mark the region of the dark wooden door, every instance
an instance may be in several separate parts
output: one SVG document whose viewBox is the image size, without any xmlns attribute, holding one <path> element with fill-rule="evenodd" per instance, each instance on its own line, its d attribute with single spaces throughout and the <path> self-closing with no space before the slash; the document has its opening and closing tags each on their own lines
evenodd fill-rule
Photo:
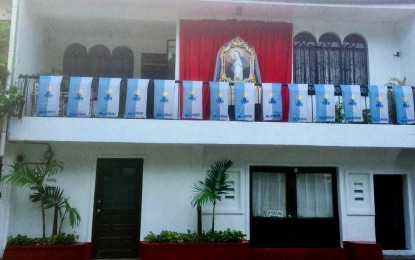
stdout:
<svg viewBox="0 0 415 260">
<path fill-rule="evenodd" d="M 402 179 L 402 175 L 374 175 L 375 212 L 376 239 L 381 245 L 383 249 L 405 249 L 406 245 L 405 238 L 405 230 L 404 215 L 403 200 Z"/>
<path fill-rule="evenodd" d="M 339 227 L 337 207 L 336 168 L 321 168 L 309 167 L 305 168 L 289 167 L 254 167 L 250 168 L 251 176 L 251 199 L 250 242 L 253 247 L 339 247 L 340 240 L 339 235 Z"/>
<path fill-rule="evenodd" d="M 97 164 L 95 196 L 92 241 L 92 258 L 135 258 L 138 254 L 138 245 L 140 233 L 141 192 L 142 188 L 142 179 L 143 159 L 98 159 Z"/>
</svg>

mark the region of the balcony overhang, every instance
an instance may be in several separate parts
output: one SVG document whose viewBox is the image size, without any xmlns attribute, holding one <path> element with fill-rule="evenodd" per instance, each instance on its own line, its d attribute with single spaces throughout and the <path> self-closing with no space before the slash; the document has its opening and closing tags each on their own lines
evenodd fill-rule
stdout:
<svg viewBox="0 0 415 260">
<path fill-rule="evenodd" d="M 256 145 L 279 146 L 306 146 L 339 147 L 415 148 L 415 126 L 405 125 L 342 124 L 294 123 L 262 122 L 214 121 L 166 120 L 140 119 L 65 118 L 55 117 L 50 118 L 42 117 L 23 117 L 22 119 L 11 118 L 9 123 L 8 140 L 15 142 L 54 142 L 109 143 L 162 144 L 216 145 Z"/>
</svg>

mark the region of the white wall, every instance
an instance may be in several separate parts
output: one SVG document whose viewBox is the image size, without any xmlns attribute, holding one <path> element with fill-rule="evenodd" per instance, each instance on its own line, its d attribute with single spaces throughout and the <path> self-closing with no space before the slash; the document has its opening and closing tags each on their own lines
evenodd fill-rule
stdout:
<svg viewBox="0 0 415 260">
<path fill-rule="evenodd" d="M 26 35 L 24 43 L 20 42 L 26 48 L 27 42 L 40 42 L 39 38 L 54 39 L 48 45 L 48 53 L 41 52 L 35 57 L 24 60 L 27 65 L 21 67 L 20 73 L 35 73 L 41 65 L 47 69 L 56 68 L 61 69 L 64 49 L 72 43 L 78 42 L 89 48 L 96 44 L 105 44 L 111 51 L 116 47 L 122 45 L 128 46 L 133 50 L 135 59 L 134 76 L 140 77 L 141 56 L 143 52 L 166 53 L 166 40 L 175 38 L 175 22 L 169 23 L 152 23 L 147 21 L 131 20 L 126 21 L 118 20 L 102 20 L 102 29 L 95 25 L 101 20 L 90 20 L 74 21 L 72 29 L 68 24 L 72 25 L 71 20 L 44 19 L 28 22 L 27 15 L 22 15 L 22 24 L 27 26 L 21 33 Z M 288 21 L 294 24 L 294 36 L 300 32 L 306 31 L 315 35 L 317 39 L 323 34 L 329 32 L 337 34 L 342 41 L 347 35 L 354 33 L 362 35 L 367 41 L 369 52 L 369 68 L 370 84 L 376 84 L 383 85 L 387 82 L 389 77 L 400 77 L 401 73 L 400 63 L 401 59 L 393 56 L 397 51 L 401 51 L 401 45 L 396 25 L 392 23 L 336 22 L 298 20 Z M 26 50 L 25 54 L 38 48 L 43 49 L 40 45 L 36 44 Z M 35 26 L 41 27 L 34 33 L 30 33 Z M 39 64 L 39 60 L 46 61 L 47 65 Z M 23 13 L 28 15 L 28 9 Z M 408 41 L 408 50 L 411 41 Z"/>
<path fill-rule="evenodd" d="M 53 143 L 52 148 L 56 158 L 66 164 L 63 174 L 56 176 L 57 184 L 63 188 L 72 205 L 80 210 L 82 218 L 81 226 L 77 230 L 81 241 L 90 241 L 91 237 L 96 158 L 105 157 L 123 157 L 144 158 L 144 170 L 142 204 L 141 238 L 150 231 L 158 232 L 164 229 L 175 230 L 184 232 L 188 229 L 196 230 L 196 211 L 190 205 L 192 194 L 191 185 L 203 177 L 202 169 L 212 164 L 215 160 L 228 158 L 234 162 L 232 169 L 240 170 L 246 187 L 242 195 L 242 211 L 234 214 L 218 215 L 217 220 L 217 229 L 223 229 L 229 227 L 249 233 L 249 165 L 310 166 L 320 166 L 337 167 L 339 172 L 339 203 L 342 240 L 374 240 L 374 216 L 347 216 L 345 205 L 344 175 L 346 170 L 354 169 L 375 174 L 413 174 L 410 170 L 405 172 L 400 168 L 394 166 L 397 153 L 390 149 L 327 148 L 295 147 L 201 146 L 196 147 L 183 145 L 127 145 L 117 144 L 107 145 L 64 143 Z M 34 236 L 41 235 L 40 209 L 28 201 L 28 192 L 20 188 L 13 188 L 10 200 L 13 206 L 10 210 L 9 226 L 11 235 L 22 233 Z M 15 144 L 11 148 L 13 154 L 6 163 L 11 164 L 15 155 L 20 154 L 28 161 L 38 160 L 47 149 L 45 145 Z M 210 215 L 205 215 L 204 223 L 207 230 L 210 226 Z M 71 232 L 66 227 L 65 232 Z"/>
<path fill-rule="evenodd" d="M 27 1 L 18 1 L 21 7 L 18 13 L 17 22 L 17 31 L 15 37 L 16 44 L 15 57 L 13 68 L 17 74 L 27 74 L 32 75 L 49 69 L 50 65 L 49 50 L 53 44 L 54 40 L 52 35 L 46 31 L 42 24 L 40 19 L 32 12 L 33 8 Z"/>
<path fill-rule="evenodd" d="M 415 34 L 415 14 L 414 16 L 409 17 L 404 21 L 397 25 L 396 30 L 400 37 L 400 42 L 401 64 L 402 70 L 400 78 L 407 77 L 407 85 L 415 85 L 415 77 L 414 70 L 415 54 L 414 50 Z"/>
</svg>

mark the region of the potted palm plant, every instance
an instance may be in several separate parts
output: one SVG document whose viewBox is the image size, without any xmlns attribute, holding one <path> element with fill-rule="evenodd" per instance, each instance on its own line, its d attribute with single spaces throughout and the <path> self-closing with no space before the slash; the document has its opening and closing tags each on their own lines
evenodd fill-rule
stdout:
<svg viewBox="0 0 415 260">
<path fill-rule="evenodd" d="M 200 230 L 196 233 L 189 232 L 183 234 L 173 231 L 162 231 L 158 236 L 151 232 L 145 237 L 145 241 L 140 243 L 140 259 L 145 260 L 167 259 L 171 260 L 188 259 L 202 259 L 233 260 L 231 259 L 245 260 L 249 259 L 249 245 L 247 241 L 242 241 L 245 236 L 242 232 L 228 229 L 223 231 L 215 231 L 215 218 L 217 202 L 221 201 L 223 196 L 227 194 L 230 187 L 227 183 L 228 176 L 227 171 L 232 165 L 231 160 L 223 160 L 215 162 L 207 172 L 205 179 L 197 182 L 192 186 L 195 193 L 190 205 L 198 208 L 198 212 L 201 213 L 201 207 L 207 203 L 212 203 L 212 225 L 210 231 L 205 233 Z M 200 224 L 200 213 L 197 220 Z"/>
<path fill-rule="evenodd" d="M 67 219 L 72 228 L 79 225 L 81 218 L 78 210 L 70 205 L 69 198 L 64 196 L 64 192 L 60 187 L 47 185 L 45 181 L 47 178 L 55 175 L 62 171 L 63 167 L 61 163 L 49 157 L 40 162 L 17 164 L 13 166 L 9 174 L 2 177 L 0 182 L 18 187 L 25 187 L 30 189 L 31 193 L 29 197 L 31 202 L 39 204 L 42 218 L 42 237 L 38 238 L 29 238 L 20 234 L 15 237 L 9 236 L 4 255 L 4 259 L 58 259 L 65 255 L 66 259 L 84 259 L 89 256 L 87 244 L 75 243 L 78 235 L 74 234 L 66 234 L 62 232 L 62 227 Z M 52 233 L 50 236 L 46 236 L 46 226 L 45 211 L 52 208 L 53 212 Z M 47 154 L 51 155 L 50 149 Z"/>
</svg>

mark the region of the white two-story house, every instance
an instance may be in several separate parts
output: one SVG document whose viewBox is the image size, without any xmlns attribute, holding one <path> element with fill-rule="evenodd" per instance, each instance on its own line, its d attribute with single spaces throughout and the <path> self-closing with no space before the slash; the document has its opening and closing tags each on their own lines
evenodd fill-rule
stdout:
<svg viewBox="0 0 415 260">
<path fill-rule="evenodd" d="M 38 161 L 48 150 L 65 165 L 63 172 L 48 180 L 63 188 L 72 205 L 79 210 L 82 220 L 76 231 L 80 241 L 91 243 L 93 257 L 125 257 L 122 252 L 136 252 L 138 243 L 148 232 L 197 230 L 196 210 L 191 205 L 193 183 L 204 178 L 207 169 L 217 160 L 228 159 L 234 163 L 229 172 L 229 183 L 233 188 L 217 208 L 216 228 L 242 230 L 253 247 L 341 247 L 343 241 L 378 241 L 386 255 L 415 255 L 415 125 L 398 124 L 390 117 L 388 124 L 374 124 L 367 120 L 361 123 L 347 123 L 341 118 L 336 123 L 316 123 L 313 84 L 334 84 L 336 91 L 336 100 L 341 101 L 340 84 L 360 85 L 362 95 L 359 99 L 365 113 L 369 111 L 368 85 L 385 86 L 391 78 L 406 79 L 406 86 L 415 86 L 415 4 L 409 0 L 311 0 L 307 1 L 183 0 L 87 0 L 13 0 L 11 11 L 11 33 L 9 57 L 10 82 L 17 84 L 26 98 L 19 116 L 3 121 L 4 137 L 1 141 L 3 174 L 17 161 L 29 162 Z M 256 117 L 253 122 L 237 121 L 232 115 L 229 121 L 204 120 L 182 120 L 180 114 L 179 83 L 185 80 L 213 81 L 220 48 L 238 36 L 254 48 L 262 83 L 283 83 L 282 88 L 287 92 L 286 83 L 310 84 L 308 118 L 304 123 L 291 122 L 288 117 L 288 104 L 283 106 L 284 120 L 263 121 L 261 117 L 261 87 L 256 88 Z M 71 76 L 94 77 L 92 92 L 96 94 L 99 77 L 121 78 L 120 112 L 117 118 L 103 118 L 96 116 L 94 94 L 91 99 L 91 114 L 86 117 L 67 117 L 65 107 L 67 101 L 66 88 Z M 9 235 L 26 234 L 40 237 L 41 214 L 36 205 L 28 201 L 29 191 L 2 185 L 0 202 L 0 257 Z M 147 119 L 127 119 L 122 112 L 124 81 L 129 78 L 150 78 Z M 50 117 L 36 115 L 36 94 L 39 75 L 63 75 L 59 115 Z M 173 120 L 154 119 L 150 89 L 155 78 L 177 80 Z M 111 244 L 97 232 L 109 224 L 123 227 L 125 232 L 109 231 Z M 208 230 L 211 217 L 209 205 L 203 208 L 204 229 Z M 233 108 L 231 88 L 230 113 Z"/>
</svg>

